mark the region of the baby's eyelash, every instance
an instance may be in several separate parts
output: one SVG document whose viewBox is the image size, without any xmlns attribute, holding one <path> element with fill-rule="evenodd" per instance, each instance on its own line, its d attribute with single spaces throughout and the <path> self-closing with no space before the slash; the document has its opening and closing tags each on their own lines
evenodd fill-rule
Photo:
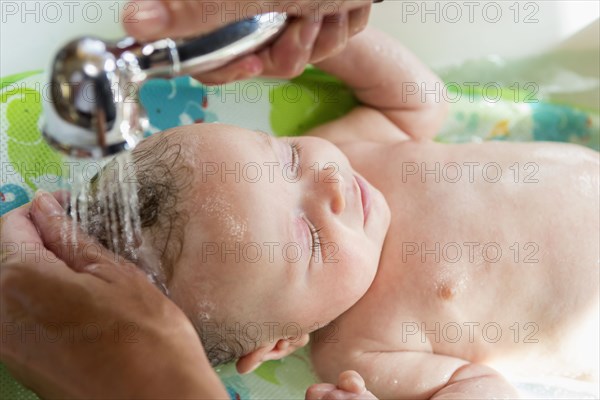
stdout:
<svg viewBox="0 0 600 400">
<path fill-rule="evenodd" d="M 296 142 L 291 140 L 290 145 L 290 146 L 292 150 L 292 168 L 296 171 L 299 167 L 299 161 L 302 149 L 300 145 Z"/>
<path fill-rule="evenodd" d="M 323 228 L 319 228 L 317 229 L 310 225 L 310 230 L 312 238 L 311 255 L 313 259 L 315 259 L 317 254 L 317 251 L 320 250 L 323 242 L 323 238 L 321 232 Z"/>
<path fill-rule="evenodd" d="M 317 257 L 318 254 L 323 254 L 319 250 L 322 248 L 324 238 L 321 232 L 323 227 L 317 229 L 305 216 L 304 219 L 308 226 L 310 231 L 311 237 L 311 247 L 310 245 L 311 253 L 311 258 L 316 262 L 320 261 Z"/>
</svg>

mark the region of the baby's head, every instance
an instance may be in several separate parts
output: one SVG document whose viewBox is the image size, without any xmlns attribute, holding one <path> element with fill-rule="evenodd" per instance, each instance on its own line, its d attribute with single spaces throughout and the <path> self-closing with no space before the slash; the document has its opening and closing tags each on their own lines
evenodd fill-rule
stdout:
<svg viewBox="0 0 600 400">
<path fill-rule="evenodd" d="M 198 124 L 160 133 L 141 142 L 132 154 L 137 170 L 143 235 L 161 255 L 165 284 L 173 301 L 179 305 L 197 328 L 211 363 L 215 365 L 237 359 L 238 372 L 248 372 L 266 360 L 283 357 L 307 342 L 309 332 L 322 327 L 343 313 L 360 299 L 373 281 L 390 218 L 389 209 L 381 193 L 356 174 L 341 151 L 331 143 L 314 137 L 275 138 L 265 134 L 223 124 Z"/>
</svg>

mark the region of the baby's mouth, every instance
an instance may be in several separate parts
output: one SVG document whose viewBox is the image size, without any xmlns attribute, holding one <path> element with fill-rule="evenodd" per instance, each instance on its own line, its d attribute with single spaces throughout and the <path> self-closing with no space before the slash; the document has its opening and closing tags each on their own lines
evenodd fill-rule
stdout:
<svg viewBox="0 0 600 400">
<path fill-rule="evenodd" d="M 360 189 L 360 197 L 362 206 L 363 214 L 363 228 L 366 224 L 368 218 L 371 206 L 371 194 L 367 182 L 361 177 L 357 175 L 353 175 Z"/>
</svg>

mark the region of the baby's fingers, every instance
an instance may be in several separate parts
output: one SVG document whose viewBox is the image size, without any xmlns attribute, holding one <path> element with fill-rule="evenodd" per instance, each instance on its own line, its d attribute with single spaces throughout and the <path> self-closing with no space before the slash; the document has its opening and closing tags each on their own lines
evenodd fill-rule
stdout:
<svg viewBox="0 0 600 400">
<path fill-rule="evenodd" d="M 328 383 L 320 383 L 318 384 L 314 384 L 309 387 L 306 392 L 305 396 L 305 400 L 322 400 L 325 395 L 330 392 L 336 390 L 336 386 L 332 384 Z"/>
<path fill-rule="evenodd" d="M 334 390 L 329 392 L 323 396 L 321 400 L 377 400 L 370 392 L 366 392 L 359 394 L 354 393 L 337 389 L 339 390 Z"/>
<path fill-rule="evenodd" d="M 365 383 L 363 379 L 358 372 L 352 370 L 348 370 L 341 373 L 338 379 L 338 383 L 337 385 L 338 389 L 353 393 L 359 394 L 366 391 Z"/>
</svg>

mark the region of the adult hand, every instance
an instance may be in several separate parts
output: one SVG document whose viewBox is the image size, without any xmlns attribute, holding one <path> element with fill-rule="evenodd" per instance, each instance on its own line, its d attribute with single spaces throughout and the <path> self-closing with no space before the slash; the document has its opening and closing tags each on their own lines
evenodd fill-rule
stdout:
<svg viewBox="0 0 600 400">
<path fill-rule="evenodd" d="M 314 63 L 334 55 L 343 50 L 349 38 L 364 29 L 368 21 L 372 0 L 274 0 L 258 0 L 254 1 L 242 0 L 137 0 L 126 4 L 122 22 L 127 33 L 140 40 L 152 40 L 167 37 L 177 38 L 188 37 L 207 33 L 231 22 L 266 12 L 286 12 L 290 19 L 287 27 L 274 43 L 255 53 L 243 57 L 215 71 L 196 76 L 201 81 L 207 84 L 217 84 L 254 77 L 259 75 L 286 78 L 297 76 L 303 71 L 307 63 Z"/>
<path fill-rule="evenodd" d="M 11 212 L 1 218 L 0 321 L 2 330 L 0 358 L 17 378 L 44 398 L 228 398 L 225 390 L 207 360 L 200 342 L 191 324 L 179 308 L 154 287 L 135 266 L 120 259 L 78 231 L 75 247 L 69 234 L 66 241 L 61 237 L 61 227 L 67 217 L 53 195 L 38 192 L 32 203 Z"/>
</svg>

